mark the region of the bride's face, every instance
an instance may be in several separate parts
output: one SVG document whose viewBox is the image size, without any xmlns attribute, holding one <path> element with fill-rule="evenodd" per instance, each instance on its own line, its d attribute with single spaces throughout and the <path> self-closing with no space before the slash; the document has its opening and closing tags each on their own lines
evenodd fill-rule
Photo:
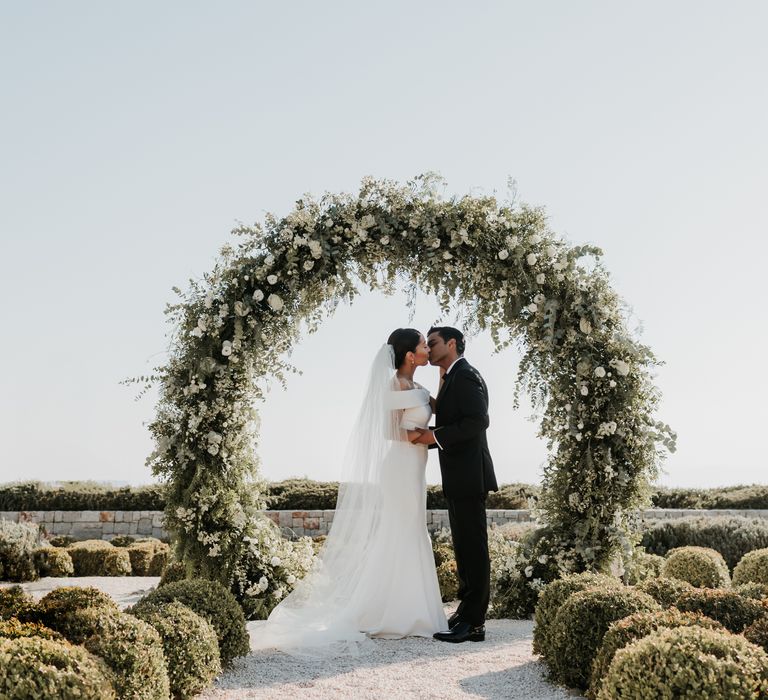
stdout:
<svg viewBox="0 0 768 700">
<path fill-rule="evenodd" d="M 419 342 L 413 353 L 414 357 L 414 364 L 417 366 L 426 366 L 429 362 L 429 357 L 430 351 L 426 340 L 423 335 L 420 335 Z"/>
</svg>

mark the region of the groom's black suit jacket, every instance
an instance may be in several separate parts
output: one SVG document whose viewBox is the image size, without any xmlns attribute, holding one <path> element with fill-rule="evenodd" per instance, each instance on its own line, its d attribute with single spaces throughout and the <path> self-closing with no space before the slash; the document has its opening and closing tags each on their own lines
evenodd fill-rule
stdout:
<svg viewBox="0 0 768 700">
<path fill-rule="evenodd" d="M 438 449 L 444 495 L 451 500 L 484 495 L 489 491 L 497 491 L 498 487 L 486 437 L 486 430 L 489 425 L 487 387 L 479 372 L 461 357 L 445 376 L 443 385 L 436 398 L 435 436 L 441 449 Z"/>
</svg>

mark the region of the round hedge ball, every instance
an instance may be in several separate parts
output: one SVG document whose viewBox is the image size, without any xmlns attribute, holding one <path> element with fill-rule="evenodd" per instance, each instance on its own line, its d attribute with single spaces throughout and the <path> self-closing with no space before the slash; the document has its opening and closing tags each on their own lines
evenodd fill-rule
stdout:
<svg viewBox="0 0 768 700">
<path fill-rule="evenodd" d="M 629 587 L 621 586 L 588 589 L 571 595 L 557 612 L 553 625 L 550 669 L 555 680 L 569 686 L 586 690 L 593 661 L 602 643 L 605 634 L 612 623 L 634 613 L 641 612 L 653 612 L 661 609 L 657 602 L 647 594 Z"/>
<path fill-rule="evenodd" d="M 735 567 L 733 575 L 733 585 L 739 585 L 749 583 L 753 583 L 768 584 L 768 548 L 750 551 L 744 555 Z"/>
<path fill-rule="evenodd" d="M 597 696 L 604 678 L 617 651 L 645 636 L 660 629 L 695 626 L 724 631 L 724 627 L 718 622 L 700 614 L 683 612 L 673 608 L 659 611 L 635 613 L 613 623 L 606 633 L 592 666 L 588 696 L 593 698 Z"/>
<path fill-rule="evenodd" d="M 66 641 L 64 636 L 55 631 L 50 629 L 39 623 L 33 622 L 22 622 L 15 618 L 0 621 L 0 637 L 13 639 L 24 637 L 37 637 L 57 641 Z"/>
<path fill-rule="evenodd" d="M 55 698 L 59 700 L 112 700 L 116 698 L 109 669 L 102 661 L 83 648 L 68 643 L 35 637 L 24 637 L 16 639 L 0 639 L 0 696 L 5 700 L 31 700 L 41 698 Z"/>
<path fill-rule="evenodd" d="M 33 613 L 32 619 L 60 633 L 73 643 L 80 644 L 91 634 L 90 627 L 84 626 L 81 619 L 74 616 L 75 612 L 86 609 L 99 609 L 116 612 L 120 609 L 113 599 L 107 594 L 94 587 L 65 586 L 56 589 L 45 595 L 38 603 Z"/>
<path fill-rule="evenodd" d="M 715 550 L 704 547 L 687 546 L 669 550 L 662 569 L 662 575 L 666 577 L 675 578 L 686 581 L 695 587 L 704 588 L 716 588 L 730 586 L 730 577 L 727 565 L 721 554 Z"/>
<path fill-rule="evenodd" d="M 681 611 L 698 612 L 718 621 L 731 632 L 738 633 L 742 632 L 745 628 L 766 615 L 766 609 L 759 601 L 752 598 L 743 597 L 733 590 L 719 589 L 695 589 L 685 594 L 677 601 L 677 606 Z"/>
<path fill-rule="evenodd" d="M 167 700 L 170 691 L 161 637 L 152 626 L 134 616 L 118 611 L 107 612 L 103 607 L 76 611 L 72 615 L 83 629 L 90 629 L 91 633 L 84 641 L 85 648 L 105 661 L 114 674 L 120 696 L 134 700 Z"/>
<path fill-rule="evenodd" d="M 36 605 L 33 597 L 24 591 L 22 587 L 18 585 L 0 589 L 0 619 L 9 619 L 14 617 L 18 617 L 24 619 L 32 619 L 32 611 L 36 609 Z"/>
<path fill-rule="evenodd" d="M 235 657 L 247 654 L 250 646 L 243 610 L 231 592 L 219 583 L 205 579 L 188 579 L 167 584 L 152 591 L 135 605 L 132 611 L 135 615 L 145 605 L 179 601 L 210 622 L 217 634 L 222 665 L 228 666 Z"/>
<path fill-rule="evenodd" d="M 551 665 L 551 649 L 552 625 L 558 611 L 563 604 L 572 594 L 593 587 L 621 587 L 621 581 L 608 575 L 586 572 L 577 574 L 566 575 L 547 584 L 540 593 L 535 611 L 535 625 L 533 633 L 533 651 L 540 655 Z"/>
<path fill-rule="evenodd" d="M 617 651 L 602 684 L 597 700 L 647 700 L 651 698 L 674 698 L 682 700 L 750 700 L 767 697 L 768 691 L 768 654 L 739 635 L 693 626 L 659 630 Z"/>
<path fill-rule="evenodd" d="M 637 588 L 653 597 L 663 608 L 667 608 L 675 606 L 681 595 L 695 589 L 688 581 L 661 576 L 663 577 L 647 579 L 638 584 Z"/>
<path fill-rule="evenodd" d="M 208 621 L 180 602 L 176 601 L 156 605 L 146 604 L 133 613 L 156 629 L 162 640 L 164 654 L 172 693 L 175 698 L 184 699 L 194 696 L 209 686 L 221 671 L 220 656 L 216 632 Z"/>
</svg>

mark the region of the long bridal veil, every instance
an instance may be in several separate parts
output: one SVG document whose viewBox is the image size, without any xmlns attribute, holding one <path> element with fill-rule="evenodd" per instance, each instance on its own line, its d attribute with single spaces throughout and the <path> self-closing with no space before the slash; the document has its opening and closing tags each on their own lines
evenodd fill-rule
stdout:
<svg viewBox="0 0 768 700">
<path fill-rule="evenodd" d="M 370 543 L 374 541 L 381 520 L 382 494 L 381 486 L 382 466 L 392 441 L 406 439 L 399 425 L 397 411 L 389 410 L 389 392 L 396 388 L 393 347 L 387 344 L 380 348 L 372 365 L 362 404 L 346 449 L 341 472 L 338 500 L 330 532 L 311 570 L 295 588 L 272 612 L 266 621 L 248 623 L 252 650 L 274 648 L 295 653 L 317 653 L 321 650 L 355 652 L 360 644 L 370 641 L 358 626 L 359 612 L 349 601 L 360 599 L 358 589 L 364 569 L 370 558 Z"/>
</svg>

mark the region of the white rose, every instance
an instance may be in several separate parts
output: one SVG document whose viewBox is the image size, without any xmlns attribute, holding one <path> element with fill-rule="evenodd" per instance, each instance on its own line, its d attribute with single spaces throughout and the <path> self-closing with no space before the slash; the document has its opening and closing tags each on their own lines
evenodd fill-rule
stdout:
<svg viewBox="0 0 768 700">
<path fill-rule="evenodd" d="M 561 273 L 559 274 L 557 274 L 556 277 L 557 281 L 561 282 L 565 279 L 565 275 Z"/>
<path fill-rule="evenodd" d="M 606 375 L 606 370 L 601 366 L 599 366 L 595 368 L 594 373 L 596 377 L 601 378 L 605 377 Z"/>
<path fill-rule="evenodd" d="M 228 304 L 224 304 L 220 306 L 218 314 L 220 318 L 223 318 L 227 316 L 229 312 L 229 308 Z"/>
<path fill-rule="evenodd" d="M 626 376 L 629 374 L 630 368 L 629 364 L 622 360 L 615 360 L 611 362 L 611 366 L 615 368 L 617 373 L 621 376 Z"/>
<path fill-rule="evenodd" d="M 616 381 L 614 380 L 610 380 L 609 385 L 611 388 L 615 388 L 617 385 Z"/>
<path fill-rule="evenodd" d="M 311 260 L 309 260 L 304 262 L 303 266 L 304 270 L 309 271 L 313 269 L 315 263 Z"/>
<path fill-rule="evenodd" d="M 537 245 L 541 240 L 541 236 L 538 234 L 533 234 L 530 238 L 530 243 L 534 245 Z"/>
<path fill-rule="evenodd" d="M 535 253 L 529 253 L 527 256 L 526 260 L 529 266 L 534 266 L 538 259 Z"/>
<path fill-rule="evenodd" d="M 548 257 L 553 257 L 556 255 L 557 251 L 556 247 L 552 245 L 548 245 L 545 249 L 545 252 Z"/>
<path fill-rule="evenodd" d="M 269 584 L 267 578 L 263 576 L 262 576 L 258 582 L 258 586 L 261 591 L 263 591 L 267 589 Z"/>
<path fill-rule="evenodd" d="M 253 297 L 252 297 L 254 301 L 258 302 L 264 299 L 264 293 L 261 289 L 256 289 L 253 293 Z"/>
<path fill-rule="evenodd" d="M 502 260 L 508 259 L 509 255 L 509 254 L 508 250 L 504 249 L 502 249 L 498 254 L 498 258 Z"/>
<path fill-rule="evenodd" d="M 533 313 L 536 313 L 538 309 L 538 305 L 535 302 L 528 305 L 527 309 Z"/>
<path fill-rule="evenodd" d="M 278 600 L 282 598 L 284 593 L 283 589 L 282 588 L 278 588 L 273 592 L 273 596 Z"/>
<path fill-rule="evenodd" d="M 276 567 L 280 566 L 281 562 L 281 559 L 277 556 L 273 556 L 270 561 L 271 566 Z"/>
<path fill-rule="evenodd" d="M 221 434 L 219 434 L 214 431 L 211 431 L 207 434 L 206 438 L 210 444 L 211 443 L 217 444 L 221 443 L 223 438 Z"/>
<path fill-rule="evenodd" d="M 588 395 L 589 391 L 587 386 L 586 385 L 582 385 L 580 389 L 580 391 L 581 395 L 586 396 Z"/>
<path fill-rule="evenodd" d="M 278 278 L 276 275 L 272 274 L 267 277 L 267 282 L 271 285 L 277 284 Z"/>
<path fill-rule="evenodd" d="M 274 294 L 270 294 L 267 300 L 269 305 L 274 311 L 278 312 L 282 310 L 284 306 L 284 303 L 280 296 Z"/>
<path fill-rule="evenodd" d="M 204 306 L 207 310 L 208 309 L 212 308 L 213 301 L 213 297 L 211 295 L 207 295 L 204 300 Z"/>
<path fill-rule="evenodd" d="M 443 254 L 443 259 L 446 260 L 450 260 L 454 257 L 453 256 L 450 252 L 446 251 Z"/>
<path fill-rule="evenodd" d="M 545 277 L 544 273 L 539 273 L 536 277 L 536 282 L 539 284 L 544 284 L 545 282 Z"/>
<path fill-rule="evenodd" d="M 546 299 L 546 298 L 543 294 L 539 293 L 537 293 L 534 297 L 533 299 L 535 303 L 539 304 L 543 304 Z"/>
<path fill-rule="evenodd" d="M 579 327 L 581 331 L 585 334 L 589 335 L 592 331 L 592 327 L 590 321 L 584 317 L 581 317 L 579 323 Z"/>
<path fill-rule="evenodd" d="M 215 444 L 210 444 L 207 449 L 207 450 L 211 455 L 215 455 L 218 454 L 219 450 L 219 446 Z"/>
<path fill-rule="evenodd" d="M 270 254 L 265 258 L 264 263 L 265 266 L 270 267 L 274 264 L 275 260 L 274 256 Z"/>
<path fill-rule="evenodd" d="M 310 240 L 308 244 L 310 251 L 312 256 L 317 259 L 317 258 L 321 257 L 322 253 L 322 247 L 319 241 L 314 240 Z"/>
<path fill-rule="evenodd" d="M 232 345 L 231 341 L 224 341 L 222 345 L 222 347 L 221 351 L 222 355 L 227 357 L 231 355 L 232 353 Z"/>
<path fill-rule="evenodd" d="M 199 327 L 195 327 L 191 332 L 191 335 L 195 337 L 200 338 L 202 337 L 203 333 L 202 329 L 198 326 Z"/>
<path fill-rule="evenodd" d="M 524 571 L 525 572 L 525 576 L 529 578 L 532 576 L 533 572 L 533 567 L 531 566 L 527 566 Z"/>
<path fill-rule="evenodd" d="M 291 585 L 296 582 L 296 578 L 293 574 L 289 574 L 286 578 L 286 582 L 290 585 Z"/>
<path fill-rule="evenodd" d="M 581 441 L 583 436 L 582 435 L 581 433 L 577 433 L 575 436 L 575 438 L 577 441 Z"/>
<path fill-rule="evenodd" d="M 386 245 L 388 244 L 390 240 L 388 236 L 383 236 L 380 240 L 380 241 L 382 245 Z"/>
<path fill-rule="evenodd" d="M 571 405 L 569 402 L 567 405 L 566 403 L 564 407 L 566 411 L 570 411 L 571 409 Z"/>
</svg>

